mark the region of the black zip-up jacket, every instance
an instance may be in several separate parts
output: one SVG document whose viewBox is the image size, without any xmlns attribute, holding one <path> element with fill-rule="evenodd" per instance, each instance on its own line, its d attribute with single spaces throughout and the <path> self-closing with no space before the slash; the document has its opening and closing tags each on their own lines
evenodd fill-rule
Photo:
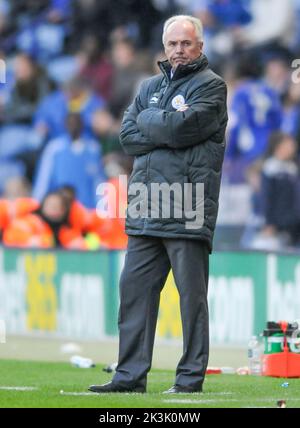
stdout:
<svg viewBox="0 0 300 428">
<path fill-rule="evenodd" d="M 127 235 L 144 236 L 154 236 L 170 238 L 187 238 L 207 241 L 211 250 L 218 209 L 218 203 L 222 164 L 225 150 L 225 132 L 227 121 L 226 97 L 227 91 L 224 81 L 209 68 L 206 56 L 202 54 L 195 62 L 187 65 L 178 65 L 171 80 L 170 75 L 171 67 L 168 61 L 159 63 L 162 73 L 144 81 L 137 96 L 124 115 L 120 133 L 120 141 L 126 153 L 135 156 L 133 171 L 129 180 L 128 206 L 126 225 Z M 153 183 L 172 185 L 174 192 L 170 190 L 170 215 L 168 215 L 168 204 L 164 203 L 160 194 L 160 204 L 151 196 Z M 202 213 L 203 199 L 197 194 L 196 183 L 204 183 L 204 213 L 199 217 L 192 218 L 193 213 Z M 188 201 L 188 182 L 193 187 L 190 203 L 183 201 Z M 188 109 L 184 111 L 176 111 L 182 104 L 188 104 Z M 183 187 L 184 193 L 180 194 Z"/>
</svg>

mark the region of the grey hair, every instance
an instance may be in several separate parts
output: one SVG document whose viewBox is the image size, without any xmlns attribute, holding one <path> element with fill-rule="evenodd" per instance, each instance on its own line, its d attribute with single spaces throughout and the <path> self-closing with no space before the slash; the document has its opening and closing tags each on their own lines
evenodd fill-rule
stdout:
<svg viewBox="0 0 300 428">
<path fill-rule="evenodd" d="M 166 32 L 170 25 L 174 23 L 174 22 L 183 21 L 187 21 L 192 23 L 196 31 L 197 37 L 199 42 L 203 42 L 203 26 L 201 20 L 193 16 L 189 15 L 174 15 L 165 21 L 163 29 L 162 41 L 164 45 Z"/>
</svg>

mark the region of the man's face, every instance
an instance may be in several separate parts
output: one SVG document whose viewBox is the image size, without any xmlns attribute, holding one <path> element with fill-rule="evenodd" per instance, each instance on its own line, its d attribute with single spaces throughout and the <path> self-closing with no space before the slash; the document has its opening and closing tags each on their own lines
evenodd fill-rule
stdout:
<svg viewBox="0 0 300 428">
<path fill-rule="evenodd" d="M 164 41 L 165 53 L 173 69 L 174 69 L 180 64 L 186 65 L 192 62 L 201 55 L 202 52 L 203 42 L 198 41 L 196 31 L 192 23 L 188 21 L 183 20 L 172 23 L 168 28 L 166 32 Z"/>
</svg>

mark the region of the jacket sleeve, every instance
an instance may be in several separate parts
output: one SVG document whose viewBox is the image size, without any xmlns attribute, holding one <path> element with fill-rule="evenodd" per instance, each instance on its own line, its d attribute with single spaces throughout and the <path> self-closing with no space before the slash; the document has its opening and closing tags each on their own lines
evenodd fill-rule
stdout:
<svg viewBox="0 0 300 428">
<path fill-rule="evenodd" d="M 219 131 L 227 122 L 226 103 L 226 98 L 227 92 L 225 83 L 221 80 L 214 80 L 204 88 L 202 87 L 196 90 L 187 101 L 188 109 L 182 112 L 178 111 L 171 112 L 155 108 L 149 108 L 138 114 L 137 121 L 137 125 L 140 132 L 158 147 L 167 147 L 175 149 L 185 148 L 200 144 L 204 142 Z"/>
<path fill-rule="evenodd" d="M 125 112 L 121 126 L 119 139 L 122 146 L 125 152 L 129 155 L 141 155 L 149 153 L 153 150 L 157 149 L 157 146 L 151 142 L 149 138 L 145 137 L 142 132 L 138 128 L 136 123 L 136 119 L 138 115 L 143 109 L 141 99 L 141 95 L 143 91 L 143 84 L 139 93 L 136 97 L 132 104 L 128 108 Z"/>
</svg>

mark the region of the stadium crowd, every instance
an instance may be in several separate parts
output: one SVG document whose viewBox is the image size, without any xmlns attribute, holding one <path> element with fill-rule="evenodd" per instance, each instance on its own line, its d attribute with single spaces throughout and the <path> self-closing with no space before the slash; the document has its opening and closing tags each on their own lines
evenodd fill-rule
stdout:
<svg viewBox="0 0 300 428">
<path fill-rule="evenodd" d="M 299 166 L 300 144 L 300 74 L 292 66 L 293 60 L 300 58 L 300 0 L 39 0 L 0 0 L 0 47 L 1 67 L 5 69 L 5 81 L 0 82 L 0 235 L 3 245 L 14 246 L 59 247 L 80 249 L 125 248 L 124 219 L 101 216 L 96 208 L 99 199 L 97 185 L 108 182 L 115 185 L 123 205 L 126 206 L 126 189 L 122 188 L 118 176 L 131 174 L 132 158 L 124 154 L 119 143 L 118 132 L 124 110 L 133 98 L 142 79 L 158 72 L 157 61 L 164 58 L 160 37 L 165 18 L 177 13 L 193 14 L 202 20 L 204 27 L 205 52 L 213 69 L 224 77 L 228 85 L 229 120 L 217 240 L 217 246 L 237 246 L 245 248 L 270 249 L 297 248 L 300 244 L 300 185 Z"/>
</svg>

